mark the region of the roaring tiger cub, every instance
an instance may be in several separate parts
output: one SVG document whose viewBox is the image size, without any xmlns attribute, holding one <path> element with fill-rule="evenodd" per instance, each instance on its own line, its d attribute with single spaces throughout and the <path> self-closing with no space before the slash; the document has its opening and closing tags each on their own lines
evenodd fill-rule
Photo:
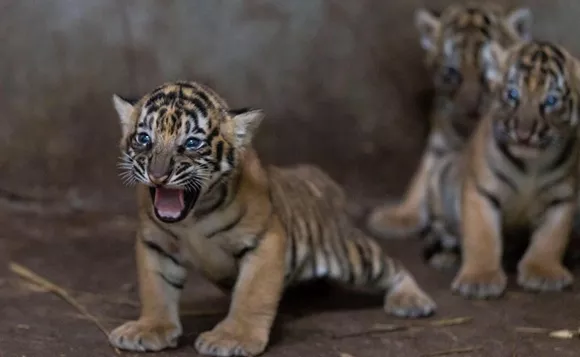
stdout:
<svg viewBox="0 0 580 357">
<path fill-rule="evenodd" d="M 491 43 L 506 45 L 529 40 L 531 36 L 532 14 L 527 8 L 520 8 L 507 13 L 498 6 L 491 4 L 470 3 L 466 5 L 455 4 L 448 7 L 438 16 L 424 9 L 417 10 L 414 22 L 420 34 L 421 45 L 426 52 L 426 65 L 431 74 L 435 89 L 434 110 L 430 119 L 430 132 L 420 164 L 401 202 L 395 205 L 389 204 L 375 208 L 368 218 L 368 228 L 373 234 L 390 237 L 408 237 L 425 227 L 426 220 L 424 205 L 426 186 L 431 168 L 446 154 L 461 149 L 487 107 L 489 100 L 489 84 L 483 73 L 494 64 L 482 57 L 482 50 Z"/>
<path fill-rule="evenodd" d="M 220 356 L 260 354 L 266 348 L 282 292 L 289 284 L 316 278 L 325 278 L 350 286 L 385 292 L 385 310 L 397 316 L 416 317 L 429 315 L 435 310 L 435 303 L 418 285 L 410 273 L 397 261 L 384 254 L 378 244 L 352 225 L 346 212 L 346 198 L 342 188 L 317 167 L 302 165 L 289 168 L 263 167 L 250 142 L 264 115 L 261 110 L 233 110 L 210 88 L 194 82 L 174 82 L 162 85 L 134 103 L 114 95 L 114 102 L 122 127 L 122 167 L 126 180 L 138 184 L 139 224 L 136 243 L 138 273 L 142 311 L 139 319 L 120 326 L 110 334 L 110 343 L 119 348 L 138 351 L 159 350 L 176 345 L 182 330 L 179 317 L 178 300 L 186 279 L 186 262 L 190 262 L 207 278 L 225 290 L 233 289 L 229 313 L 217 326 L 196 338 L 195 347 L 199 353 Z"/>
<path fill-rule="evenodd" d="M 452 285 L 453 290 L 467 297 L 483 298 L 500 296 L 506 288 L 506 277 L 502 267 L 503 237 L 526 228 L 530 233 L 530 241 L 526 251 L 518 264 L 518 284 L 526 289 L 539 291 L 560 290 L 572 283 L 573 276 L 561 263 L 568 243 L 575 207 L 579 178 L 578 102 L 580 94 L 580 63 L 562 47 L 550 43 L 536 42 L 520 43 L 506 50 L 496 45 L 490 47 L 487 55 L 496 58 L 499 67 L 486 73 L 493 85 L 495 96 L 489 113 L 482 119 L 463 153 L 448 156 L 433 169 L 428 192 L 428 201 L 431 241 L 436 247 L 430 247 L 432 264 L 446 267 L 461 261 L 461 267 Z M 460 244 L 461 258 L 457 255 Z"/>
</svg>

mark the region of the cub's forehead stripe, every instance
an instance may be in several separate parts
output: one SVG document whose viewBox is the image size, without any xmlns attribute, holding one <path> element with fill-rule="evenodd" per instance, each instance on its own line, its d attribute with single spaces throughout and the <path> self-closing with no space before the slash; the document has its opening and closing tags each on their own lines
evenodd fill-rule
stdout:
<svg viewBox="0 0 580 357">
<path fill-rule="evenodd" d="M 146 98 L 142 107 L 141 116 L 136 125 L 140 128 L 152 131 L 158 131 L 162 134 L 167 135 L 175 135 L 183 131 L 187 134 L 196 133 L 205 133 L 208 128 L 203 127 L 211 124 L 205 122 L 210 115 L 210 111 L 218 109 L 221 101 L 214 99 L 211 93 L 206 93 L 204 88 L 194 83 L 182 82 L 178 82 L 158 87 Z"/>
<path fill-rule="evenodd" d="M 560 89 L 564 92 L 568 92 L 568 86 L 566 65 L 567 57 L 563 51 L 554 44 L 541 42 L 527 44 L 521 47 L 514 57 L 513 62 L 513 68 L 519 72 L 519 76 L 531 89 L 541 86 L 545 86 L 549 89 Z"/>
</svg>

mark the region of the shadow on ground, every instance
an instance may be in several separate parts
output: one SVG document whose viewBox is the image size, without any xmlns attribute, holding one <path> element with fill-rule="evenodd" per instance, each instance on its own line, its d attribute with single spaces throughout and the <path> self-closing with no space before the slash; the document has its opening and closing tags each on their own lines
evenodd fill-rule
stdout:
<svg viewBox="0 0 580 357">
<path fill-rule="evenodd" d="M 580 305 L 577 289 L 558 294 L 534 294 L 524 292 L 512 284 L 506 296 L 498 301 L 469 301 L 453 295 L 447 290 L 453 275 L 429 271 L 420 259 L 418 240 L 382 242 L 391 254 L 403 260 L 421 283 L 437 301 L 439 308 L 435 317 L 419 320 L 404 320 L 385 315 L 382 310 L 382 298 L 346 291 L 324 284 L 309 285 L 289 291 L 283 300 L 280 314 L 274 329 L 271 344 L 264 356 L 338 356 L 345 352 L 355 357 L 376 356 L 429 356 L 442 351 L 466 349 L 463 356 L 577 356 L 580 349 L 580 339 L 563 340 L 551 338 L 545 333 L 522 332 L 521 328 L 569 329 L 579 328 Z M 68 290 L 109 330 L 125 320 L 137 317 L 138 311 L 132 241 L 135 222 L 131 216 L 76 212 L 51 215 L 6 211 L 1 216 L 0 259 L 16 261 Z M 6 269 L 0 270 L 0 349 L 2 357 L 71 356 L 115 356 L 99 328 L 70 305 L 54 295 L 22 281 Z M 185 332 L 178 349 L 148 356 L 194 356 L 193 342 L 199 333 L 210 328 L 223 317 L 228 305 L 228 298 L 193 272 L 183 302 L 182 316 Z M 432 322 L 459 317 L 470 318 L 465 323 L 449 326 L 436 326 Z M 368 332 L 377 328 L 398 330 L 390 332 Z M 138 354 L 122 353 L 125 357 Z"/>
</svg>

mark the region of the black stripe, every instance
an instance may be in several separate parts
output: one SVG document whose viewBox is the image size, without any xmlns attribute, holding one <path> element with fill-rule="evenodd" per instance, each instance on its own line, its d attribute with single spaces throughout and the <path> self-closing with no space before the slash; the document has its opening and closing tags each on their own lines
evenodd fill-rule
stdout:
<svg viewBox="0 0 580 357">
<path fill-rule="evenodd" d="M 164 250 L 161 246 L 156 243 L 155 242 L 143 239 L 143 242 L 146 247 L 154 251 L 158 254 L 165 258 L 170 260 L 176 265 L 180 266 L 182 265 L 180 261 L 176 257 Z"/>
<path fill-rule="evenodd" d="M 569 172 L 563 172 L 563 174 L 562 175 L 557 177 L 552 180 L 545 183 L 541 186 L 540 186 L 538 190 L 538 194 L 540 194 L 544 192 L 545 191 L 549 190 L 558 185 L 561 184 L 570 178 L 570 176 Z"/>
<path fill-rule="evenodd" d="M 504 142 L 497 140 L 495 140 L 496 146 L 507 160 L 521 172 L 525 172 L 526 171 L 526 167 L 524 162 L 520 159 L 513 156 L 506 144 Z"/>
<path fill-rule="evenodd" d="M 181 290 L 184 288 L 184 284 L 179 282 L 175 282 L 165 276 L 163 273 L 159 272 L 158 271 L 159 276 L 169 285 L 170 285 L 176 289 Z"/>
<path fill-rule="evenodd" d="M 216 127 L 217 128 L 213 128 L 207 136 L 206 141 L 209 143 L 211 143 L 213 140 L 218 134 L 218 128 Z"/>
<path fill-rule="evenodd" d="M 176 100 L 177 96 L 177 93 L 174 91 L 170 91 L 170 92 L 166 94 L 166 99 L 168 102 L 172 102 Z"/>
<path fill-rule="evenodd" d="M 234 201 L 238 194 L 241 186 L 241 182 L 243 173 L 237 172 L 235 171 L 231 173 L 232 179 L 231 184 L 228 188 L 226 199 L 223 204 L 223 208 L 227 207 Z"/>
<path fill-rule="evenodd" d="M 243 248 L 239 251 L 233 254 L 234 258 L 238 259 L 242 259 L 246 254 L 254 250 L 258 246 L 256 245 L 252 246 L 248 246 Z"/>
<path fill-rule="evenodd" d="M 231 146 L 228 150 L 226 157 L 228 164 L 230 167 L 234 167 L 235 165 L 235 154 L 233 146 L 232 148 Z"/>
<path fill-rule="evenodd" d="M 373 266 L 372 262 L 373 258 L 373 254 L 372 247 L 370 247 L 368 241 L 361 241 L 361 244 L 364 244 L 364 248 L 366 251 L 365 262 L 366 270 L 367 268 L 366 275 L 366 281 L 372 281 L 373 279 Z"/>
<path fill-rule="evenodd" d="M 195 98 L 191 100 L 191 102 L 201 114 L 203 117 L 207 117 L 208 112 L 206 107 L 202 101 L 198 98 Z"/>
<path fill-rule="evenodd" d="M 369 267 L 369 264 L 367 257 L 366 258 L 364 247 L 361 246 L 359 241 L 353 241 L 354 246 L 357 250 L 360 260 L 361 268 L 361 277 L 368 277 L 368 272 L 369 268 L 372 270 L 372 266 Z"/>
<path fill-rule="evenodd" d="M 477 184 L 476 187 L 478 193 L 489 201 L 496 209 L 500 210 L 501 208 L 501 204 L 499 198 L 492 193 L 488 191 L 484 188 Z"/>
<path fill-rule="evenodd" d="M 199 126 L 199 125 L 197 113 L 195 110 L 191 110 L 186 108 L 184 108 L 186 115 L 192 119 L 194 123 L 194 125 L 197 129 Z M 191 131 L 191 125 L 190 121 L 187 120 L 186 123 L 186 133 L 188 133 L 188 135 Z"/>
<path fill-rule="evenodd" d="M 567 141 L 558 156 L 554 161 L 547 169 L 548 173 L 558 168 L 564 164 L 567 160 L 573 156 L 573 149 L 575 148 L 576 140 L 576 135 L 572 135 Z"/>
<path fill-rule="evenodd" d="M 248 253 L 256 249 L 259 245 L 264 236 L 268 231 L 272 220 L 273 210 L 271 210 L 266 220 L 264 225 L 260 231 L 256 234 L 252 245 L 247 246 L 243 248 L 238 252 L 234 254 L 234 257 L 240 259 L 244 257 Z"/>
<path fill-rule="evenodd" d="M 219 195 L 217 200 L 210 206 L 205 208 L 199 207 L 201 208 L 194 213 L 197 218 L 201 218 L 215 211 L 222 205 L 226 198 L 228 193 L 227 185 L 223 182 L 215 181 L 220 184 L 218 193 Z M 216 186 L 208 188 L 208 192 L 211 192 Z"/>
<path fill-rule="evenodd" d="M 286 249 L 289 249 L 290 257 L 290 261 L 289 266 L 287 269 L 287 274 L 291 274 L 296 268 L 296 264 L 297 246 L 293 235 L 288 235 L 287 238 L 289 241 L 289 247 Z"/>
<path fill-rule="evenodd" d="M 492 164 L 487 160 L 491 171 L 499 180 L 511 188 L 514 192 L 518 192 L 518 187 L 515 181 L 510 177 Z"/>
<path fill-rule="evenodd" d="M 572 203 L 576 201 L 576 198 L 573 196 L 568 196 L 564 197 L 557 197 L 550 200 L 546 205 L 546 210 L 553 208 L 560 205 L 565 204 Z"/>
<path fill-rule="evenodd" d="M 379 263 L 379 270 L 376 275 L 369 280 L 369 285 L 371 286 L 375 286 L 383 277 L 385 273 L 385 264 L 384 260 L 387 259 L 385 256 L 382 256 Z M 382 251 L 378 254 L 383 254 Z"/>
<path fill-rule="evenodd" d="M 338 242 L 338 246 L 336 250 L 339 250 L 341 253 L 342 262 L 341 267 L 342 269 L 341 276 L 348 275 L 347 279 L 349 282 L 353 280 L 353 275 L 352 270 L 350 266 L 350 260 L 349 251 L 343 235 L 340 233 L 344 231 L 341 223 L 332 222 L 334 229 L 333 233 L 336 235 L 336 242 Z M 340 225 L 337 228 L 337 224 Z"/>
<path fill-rule="evenodd" d="M 147 214 L 148 216 L 157 227 L 165 233 L 172 237 L 173 239 L 178 240 L 179 240 L 179 237 L 175 234 L 162 225 L 152 214 L 149 210 L 147 210 Z"/>
<path fill-rule="evenodd" d="M 312 269 L 313 277 L 317 276 L 318 269 L 318 265 L 317 254 L 315 243 L 312 235 L 308 228 L 308 224 L 304 224 L 306 225 L 306 232 L 305 232 L 307 243 L 311 254 Z M 299 219 L 303 221 L 300 217 Z"/>
<path fill-rule="evenodd" d="M 428 262 L 434 255 L 443 251 L 443 247 L 441 241 L 441 240 L 436 237 L 435 238 L 431 240 L 423 247 L 422 252 L 423 259 Z"/>
<path fill-rule="evenodd" d="M 418 237 L 419 235 L 420 240 L 424 240 L 427 236 L 429 234 L 432 232 L 432 228 L 431 225 L 432 219 L 429 219 L 427 224 L 418 232 Z"/>
<path fill-rule="evenodd" d="M 149 107 L 156 102 L 165 98 L 165 93 L 161 91 L 157 93 L 153 95 L 146 101 L 145 106 L 145 107 Z"/>
<path fill-rule="evenodd" d="M 206 235 L 208 239 L 220 233 L 222 233 L 230 230 L 236 226 L 244 217 L 247 211 L 246 206 L 243 206 L 243 207 L 239 213 L 231 222 L 227 223 L 223 226 L 212 232 Z"/>
<path fill-rule="evenodd" d="M 435 145 L 431 145 L 426 149 L 436 157 L 440 157 L 446 154 L 448 151 L 444 148 L 439 147 Z"/>
<path fill-rule="evenodd" d="M 221 164 L 223 157 L 224 143 L 221 141 L 219 141 L 216 145 L 216 160 L 215 169 L 214 169 L 216 172 L 220 170 Z"/>
<path fill-rule="evenodd" d="M 195 94 L 204 102 L 205 107 L 211 108 L 213 105 L 210 99 L 207 94 L 201 91 L 200 91 Z"/>
</svg>

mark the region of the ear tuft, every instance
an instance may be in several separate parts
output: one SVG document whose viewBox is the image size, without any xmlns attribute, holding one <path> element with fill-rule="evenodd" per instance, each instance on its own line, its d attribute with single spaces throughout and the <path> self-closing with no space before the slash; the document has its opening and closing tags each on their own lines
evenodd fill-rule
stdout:
<svg viewBox="0 0 580 357">
<path fill-rule="evenodd" d="M 113 103 L 119 117 L 120 122 L 122 131 L 124 136 L 130 130 L 132 114 L 134 110 L 134 105 L 137 101 L 125 99 L 115 93 L 113 96 Z"/>
<path fill-rule="evenodd" d="M 526 41 L 531 41 L 532 37 L 532 33 L 533 17 L 531 10 L 527 7 L 523 7 L 511 11 L 507 16 L 506 20 L 507 26 L 519 36 L 521 40 Z"/>
<path fill-rule="evenodd" d="M 420 36 L 420 42 L 423 49 L 427 51 L 435 51 L 437 46 L 437 39 L 439 35 L 441 26 L 439 18 L 436 14 L 426 9 L 422 8 L 415 11 L 415 26 L 419 32 Z"/>
<path fill-rule="evenodd" d="M 243 148 L 250 144 L 254 134 L 265 116 L 264 110 L 258 109 L 244 108 L 242 109 L 237 109 L 229 110 L 228 113 L 232 116 L 234 124 L 234 132 L 236 143 L 239 148 Z"/>
</svg>

